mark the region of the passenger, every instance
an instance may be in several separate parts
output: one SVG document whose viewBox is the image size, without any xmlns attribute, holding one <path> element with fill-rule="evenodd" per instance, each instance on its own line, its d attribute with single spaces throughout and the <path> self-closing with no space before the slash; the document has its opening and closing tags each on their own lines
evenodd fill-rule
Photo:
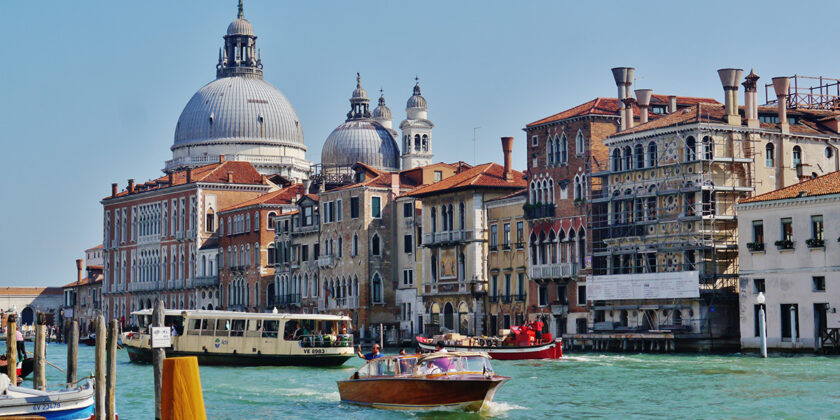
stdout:
<svg viewBox="0 0 840 420">
<path fill-rule="evenodd" d="M 26 358 L 26 354 L 24 338 L 21 332 L 19 326 L 16 332 L 17 352 L 18 360 L 23 360 Z"/>
<path fill-rule="evenodd" d="M 401 349 L 399 353 L 399 355 L 405 355 L 407 354 L 405 349 Z"/>
<path fill-rule="evenodd" d="M 445 347 L 443 341 L 438 341 L 435 346 L 435 352 L 440 353 L 446 353 L 448 352 Z"/>
<path fill-rule="evenodd" d="M 1 354 L 3 355 L 0 355 L 0 367 L 4 367 L 8 365 L 8 362 L 5 354 Z"/>
<path fill-rule="evenodd" d="M 383 357 L 383 356 L 380 352 L 380 348 L 378 344 L 374 344 L 373 347 L 372 352 L 367 353 L 363 355 L 360 344 L 358 347 L 357 355 L 362 358 L 368 361 Z"/>
</svg>

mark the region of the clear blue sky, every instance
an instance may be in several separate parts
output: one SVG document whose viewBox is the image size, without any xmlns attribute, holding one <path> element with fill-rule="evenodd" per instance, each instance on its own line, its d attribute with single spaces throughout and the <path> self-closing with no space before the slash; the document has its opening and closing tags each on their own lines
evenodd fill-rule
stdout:
<svg viewBox="0 0 840 420">
<path fill-rule="evenodd" d="M 383 88 L 397 124 L 405 115 L 403 108 L 418 74 L 433 122 L 436 159 L 473 161 L 473 127 L 480 127 L 477 161 L 501 161 L 500 136 L 516 136 L 514 163 L 519 170 L 525 167 L 524 124 L 598 96 L 615 96 L 611 66 L 636 66 L 636 88 L 652 88 L 656 93 L 714 97 L 722 101 L 722 91 L 715 69 L 726 67 L 754 68 L 763 83 L 777 75 L 801 74 L 840 77 L 840 59 L 835 54 L 839 2 L 804 4 L 757 2 L 660 2 L 346 1 L 333 2 L 245 0 L 245 15 L 255 27 L 267 80 L 287 95 L 302 121 L 309 160 L 319 161 L 321 145 L 332 129 L 343 121 L 357 71 L 372 98 Z M 215 66 L 224 31 L 236 14 L 235 0 L 213 1 L 62 2 L 4 1 L 0 6 L 5 18 L 0 34 L 4 46 L 0 68 L 0 126 L 5 161 L 2 167 L 0 217 L 0 285 L 62 285 L 75 279 L 74 259 L 82 257 L 82 250 L 102 242 L 102 212 L 99 200 L 109 193 L 111 183 L 134 178 L 140 182 L 160 176 L 164 161 L 170 157 L 176 119 L 193 93 L 215 77 Z"/>
</svg>

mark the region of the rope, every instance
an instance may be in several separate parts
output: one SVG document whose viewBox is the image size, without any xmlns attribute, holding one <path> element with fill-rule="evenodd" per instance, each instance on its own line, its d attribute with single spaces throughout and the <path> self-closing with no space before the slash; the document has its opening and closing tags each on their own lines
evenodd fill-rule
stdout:
<svg viewBox="0 0 840 420">
<path fill-rule="evenodd" d="M 63 373 L 67 373 L 64 370 L 57 366 L 46 360 L 45 359 L 45 363 L 57 369 Z M 35 355 L 32 353 L 24 350 L 26 354 L 28 354 L 34 357 Z"/>
</svg>

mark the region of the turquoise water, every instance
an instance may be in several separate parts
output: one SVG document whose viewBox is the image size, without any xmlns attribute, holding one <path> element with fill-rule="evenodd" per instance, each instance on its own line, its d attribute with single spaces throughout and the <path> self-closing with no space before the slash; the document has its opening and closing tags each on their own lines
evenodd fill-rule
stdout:
<svg viewBox="0 0 840 420">
<path fill-rule="evenodd" d="M 591 417 L 628 418 L 840 418 L 840 357 L 778 356 L 763 360 L 754 356 L 607 354 L 569 354 L 564 359 L 552 361 L 493 361 L 496 372 L 513 378 L 499 390 L 489 409 L 476 414 L 444 411 L 424 412 L 392 412 L 340 404 L 335 380 L 349 376 L 363 361 L 354 358 L 340 368 L 250 367 L 200 367 L 207 418 L 216 419 L 409 418 L 570 418 Z M 125 351 L 119 351 L 117 408 L 121 419 L 153 419 L 153 378 L 150 365 L 130 364 Z M 81 345 L 79 365 L 80 377 L 93 371 L 93 347 Z M 63 368 L 66 363 L 66 346 L 59 344 L 48 344 L 48 360 Z M 48 383 L 63 382 L 64 374 L 48 366 Z M 27 342 L 27 350 L 32 351 L 32 344 Z"/>
</svg>

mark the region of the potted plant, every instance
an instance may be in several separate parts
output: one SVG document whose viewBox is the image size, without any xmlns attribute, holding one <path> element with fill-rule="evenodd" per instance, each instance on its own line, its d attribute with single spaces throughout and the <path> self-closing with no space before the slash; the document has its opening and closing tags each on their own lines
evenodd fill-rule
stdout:
<svg viewBox="0 0 840 420">
<path fill-rule="evenodd" d="M 806 239 L 806 243 L 809 248 L 823 248 L 825 245 L 825 241 L 822 239 L 812 238 Z"/>
<path fill-rule="evenodd" d="M 764 243 L 755 242 L 751 242 L 746 244 L 747 248 L 751 251 L 753 252 L 757 252 L 764 251 Z"/>
<path fill-rule="evenodd" d="M 780 249 L 792 249 L 793 247 L 793 241 L 789 240 L 779 240 L 775 242 L 775 245 Z"/>
</svg>

